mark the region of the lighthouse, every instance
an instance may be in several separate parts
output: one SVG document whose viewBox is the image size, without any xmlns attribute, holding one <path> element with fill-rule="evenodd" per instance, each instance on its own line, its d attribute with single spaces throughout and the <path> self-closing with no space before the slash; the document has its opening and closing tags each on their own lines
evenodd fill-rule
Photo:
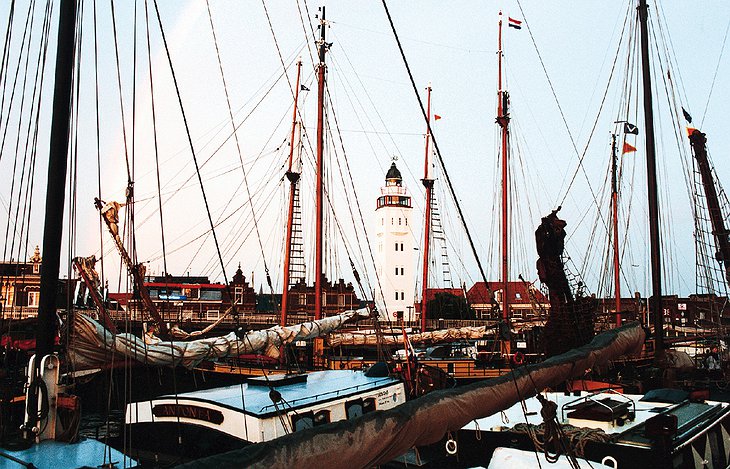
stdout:
<svg viewBox="0 0 730 469">
<path fill-rule="evenodd" d="M 410 197 L 402 182 L 402 177 L 394 160 L 385 176 L 385 186 L 381 188 L 376 207 L 375 216 L 377 239 L 377 268 L 382 290 L 376 292 L 380 317 L 385 320 L 394 320 L 398 313 L 402 312 L 405 321 L 416 321 L 416 315 L 414 305 L 415 283 L 415 260 L 413 225 L 413 210 Z"/>
</svg>

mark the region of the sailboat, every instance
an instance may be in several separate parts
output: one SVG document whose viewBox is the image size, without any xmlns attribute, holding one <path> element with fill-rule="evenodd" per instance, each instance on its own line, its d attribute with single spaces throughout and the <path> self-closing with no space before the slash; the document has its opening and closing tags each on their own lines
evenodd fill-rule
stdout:
<svg viewBox="0 0 730 469">
<path fill-rule="evenodd" d="M 300 465 L 313 467 L 324 460 L 331 461 L 331 467 L 370 467 L 394 460 L 413 447 L 437 443 L 442 459 L 433 460 L 424 452 L 405 462 L 434 467 L 461 467 L 484 466 L 492 458 L 493 467 L 533 467 L 536 460 L 562 464 L 556 467 L 667 467 L 727 467 L 730 463 L 730 404 L 692 400 L 688 394 L 662 391 L 633 396 L 614 391 L 561 395 L 543 390 L 578 376 L 624 354 L 638 351 L 645 339 L 644 331 L 635 323 L 618 327 L 594 337 L 591 343 L 548 359 L 543 364 L 520 367 L 510 375 L 449 391 L 440 391 L 409 402 L 397 410 L 287 436 L 257 448 L 253 447 L 206 459 L 184 467 L 231 467 L 242 464 L 251 467 L 285 466 L 295 461 Z M 659 269 L 658 223 L 654 148 L 650 75 L 648 56 L 647 2 L 640 0 L 638 5 L 644 66 L 645 111 L 649 176 L 653 267 Z M 655 271 L 653 276 L 655 340 L 659 357 L 664 350 L 660 272 Z M 556 235 L 546 254 L 560 257 L 565 225 L 555 211 L 543 219 L 546 233 Z M 494 449 L 498 445 L 520 446 L 528 449 L 518 453 Z M 564 276 L 554 287 L 557 294 L 566 293 Z M 525 419 L 521 430 L 507 428 L 507 424 Z M 540 420 L 544 421 L 541 429 L 534 426 Z M 566 427 L 571 422 L 576 428 Z"/>
<path fill-rule="evenodd" d="M 370 372 L 342 370 L 278 377 L 268 377 L 226 389 L 213 389 L 204 395 L 186 396 L 163 396 L 160 402 L 131 403 L 127 409 L 127 424 L 133 426 L 153 423 L 151 430 L 155 435 L 168 423 L 189 423 L 191 428 L 200 429 L 201 420 L 218 426 L 240 437 L 237 426 L 229 426 L 239 418 L 259 420 L 266 429 L 264 437 L 258 429 L 236 444 L 272 438 L 282 433 L 399 405 L 405 400 L 402 381 L 389 376 L 387 367 Z M 135 359 L 149 365 L 173 367 L 180 365 L 191 368 L 205 358 L 235 356 L 249 352 L 261 352 L 277 358 L 283 346 L 297 341 L 314 339 L 350 321 L 370 317 L 369 311 L 351 311 L 328 317 L 322 317 L 322 215 L 324 200 L 322 168 L 320 163 L 318 202 L 320 226 L 317 238 L 319 255 L 315 289 L 317 302 L 314 320 L 303 324 L 277 326 L 263 331 L 236 331 L 225 336 L 183 341 L 160 340 L 151 333 L 144 339 L 129 333 L 114 330 L 114 324 L 104 312 L 93 258 L 75 258 L 74 265 L 86 283 L 99 309 L 100 322 L 82 313 L 73 315 L 72 349 L 68 353 L 78 370 L 104 370 L 116 363 Z M 59 71 L 72 72 L 76 32 L 76 1 L 64 0 L 62 4 L 62 25 L 59 43 L 57 82 L 67 84 L 65 88 L 58 86 L 51 143 L 53 153 L 50 161 L 45 236 L 39 334 L 36 351 L 38 359 L 31 360 L 27 402 L 28 415 L 24 428 L 27 440 L 48 439 L 56 432 L 56 409 L 64 400 L 56 398 L 59 379 L 59 359 L 52 352 L 56 316 L 55 293 L 59 271 L 66 160 L 68 142 L 72 79 Z M 1 453 L 3 457 L 22 464 L 31 463 L 43 468 L 39 461 L 61 461 L 74 467 L 87 466 L 96 467 L 108 462 L 124 461 L 126 467 L 137 465 L 135 461 L 99 442 L 85 440 L 71 447 L 46 442 L 25 451 Z M 167 325 L 146 293 L 144 282 L 144 265 L 134 263 L 134 253 L 128 254 L 120 235 L 118 210 L 125 204 L 97 199 L 96 204 L 153 323 L 166 335 Z M 319 133 L 318 153 L 322 162 L 325 76 L 325 17 L 322 8 L 320 28 Z M 231 395 L 241 397 L 233 416 L 229 415 Z M 156 445 L 151 449 L 152 459 L 156 459 L 165 448 Z M 227 407 L 219 422 L 215 408 Z M 241 387 L 251 388 L 245 392 L 253 402 L 244 400 Z M 144 404 L 152 404 L 149 413 L 139 412 Z M 187 398 L 198 404 L 181 404 Z M 133 192 L 129 182 L 128 202 Z M 196 436 L 185 444 L 200 441 Z M 88 452 L 90 459 L 82 459 Z M 199 418 L 204 413 L 208 420 Z"/>
<path fill-rule="evenodd" d="M 69 150 L 69 127 L 71 120 L 72 89 L 77 14 L 77 2 L 73 0 L 62 0 L 59 5 L 58 41 L 55 74 L 56 85 L 53 100 L 53 110 L 50 139 L 50 149 L 43 244 L 44 260 L 41 283 L 35 353 L 29 361 L 26 400 L 26 417 L 22 427 L 24 442 L 22 449 L 3 448 L 0 452 L 0 460 L 4 467 L 7 463 L 30 467 L 46 467 L 51 460 L 54 467 L 65 468 L 92 467 L 122 463 L 126 467 L 135 467 L 137 462 L 99 441 L 91 439 L 82 439 L 74 442 L 76 435 L 62 426 L 70 424 L 68 420 L 62 422 L 61 413 L 64 407 L 75 410 L 77 419 L 80 409 L 72 397 L 65 397 L 59 384 L 59 358 L 54 352 L 54 339 L 56 335 L 56 294 L 59 271 L 65 195 L 67 159 Z M 65 437 L 72 441 L 55 441 Z"/>
</svg>

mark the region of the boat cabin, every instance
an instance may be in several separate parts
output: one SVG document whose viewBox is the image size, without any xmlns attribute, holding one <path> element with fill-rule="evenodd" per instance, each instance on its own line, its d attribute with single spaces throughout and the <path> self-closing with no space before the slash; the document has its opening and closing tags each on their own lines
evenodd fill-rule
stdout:
<svg viewBox="0 0 730 469">
<path fill-rule="evenodd" d="M 138 454 L 141 459 L 163 461 L 169 457 L 177 460 L 179 456 L 193 458 L 239 448 L 245 444 L 265 442 L 286 434 L 342 420 L 355 418 L 372 411 L 390 409 L 405 402 L 406 396 L 402 381 L 388 376 L 374 376 L 362 371 L 340 370 L 328 370 L 295 375 L 280 375 L 249 378 L 242 384 L 175 395 L 167 395 L 151 400 L 127 404 L 125 421 L 132 439 L 133 454 Z"/>
</svg>

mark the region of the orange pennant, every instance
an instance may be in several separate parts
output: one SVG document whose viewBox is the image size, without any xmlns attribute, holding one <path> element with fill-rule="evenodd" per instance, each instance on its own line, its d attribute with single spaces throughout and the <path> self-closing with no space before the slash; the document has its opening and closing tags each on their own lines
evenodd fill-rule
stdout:
<svg viewBox="0 0 730 469">
<path fill-rule="evenodd" d="M 626 142 L 624 142 L 622 152 L 622 154 L 633 152 L 637 151 L 637 148 L 633 146 Z"/>
</svg>

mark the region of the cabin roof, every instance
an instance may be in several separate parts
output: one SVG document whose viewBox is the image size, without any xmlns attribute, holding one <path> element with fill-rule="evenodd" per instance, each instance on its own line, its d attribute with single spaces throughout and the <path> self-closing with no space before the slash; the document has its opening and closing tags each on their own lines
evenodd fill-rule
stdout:
<svg viewBox="0 0 730 469">
<path fill-rule="evenodd" d="M 368 377 L 363 372 L 347 370 L 327 370 L 307 373 L 307 381 L 273 387 L 281 394 L 282 400 L 278 407 L 287 410 L 297 409 L 314 404 L 358 394 L 364 391 L 388 386 L 397 383 L 397 379 L 389 377 Z M 176 399 L 187 399 L 203 402 L 207 402 L 240 411 L 244 408 L 242 399 L 246 399 L 244 413 L 263 418 L 274 414 L 276 410 L 269 395 L 270 391 L 269 386 L 245 384 L 179 394 Z M 159 397 L 159 400 L 174 398 L 173 394 Z"/>
</svg>

